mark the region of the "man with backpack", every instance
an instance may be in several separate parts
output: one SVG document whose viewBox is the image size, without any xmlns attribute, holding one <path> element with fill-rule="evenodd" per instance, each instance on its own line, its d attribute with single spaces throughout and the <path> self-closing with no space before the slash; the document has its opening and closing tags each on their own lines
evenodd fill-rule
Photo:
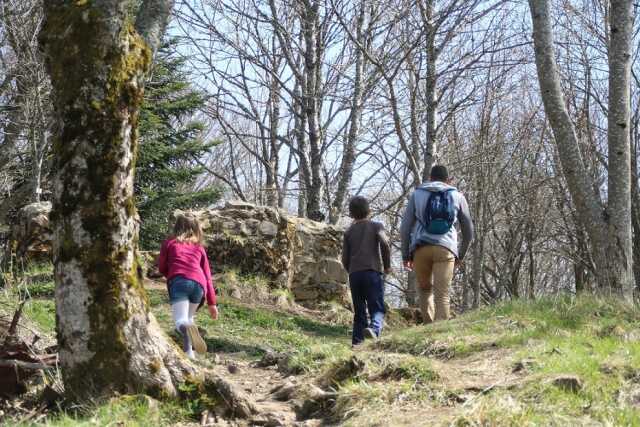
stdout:
<svg viewBox="0 0 640 427">
<path fill-rule="evenodd" d="M 419 186 L 411 195 L 403 216 L 400 230 L 402 242 L 401 248 L 404 266 L 410 270 L 415 270 L 421 310 L 424 323 L 449 319 L 449 287 L 453 277 L 454 268 L 461 263 L 473 238 L 474 230 L 466 199 L 456 188 L 450 185 L 447 167 L 440 165 L 432 166 L 429 181 Z M 462 233 L 462 241 L 459 246 L 455 223 L 459 223 Z"/>
</svg>

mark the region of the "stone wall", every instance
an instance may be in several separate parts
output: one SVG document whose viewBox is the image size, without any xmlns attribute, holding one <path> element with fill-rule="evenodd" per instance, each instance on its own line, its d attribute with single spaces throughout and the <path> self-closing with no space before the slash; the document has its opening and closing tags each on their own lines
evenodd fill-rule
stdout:
<svg viewBox="0 0 640 427">
<path fill-rule="evenodd" d="M 285 288 L 290 290 L 296 302 L 312 306 L 324 301 L 335 301 L 347 305 L 349 301 L 347 282 L 347 275 L 340 263 L 343 230 L 330 225 L 288 215 L 283 211 L 268 207 L 258 206 L 242 202 L 228 202 L 224 208 L 192 212 L 200 219 L 205 235 L 208 254 L 215 271 L 230 268 L 236 269 L 245 274 L 259 274 L 269 278 L 275 288 Z"/>
<path fill-rule="evenodd" d="M 228 202 L 223 209 L 211 209 L 192 212 L 201 221 L 207 246 L 207 252 L 214 271 L 232 269 L 248 275 L 258 275 L 268 278 L 273 289 L 288 289 L 296 302 L 310 307 L 326 301 L 335 301 L 348 306 L 350 300 L 347 283 L 348 278 L 340 263 L 343 230 L 337 227 L 289 215 L 281 210 L 239 202 Z M 50 202 L 29 204 L 19 211 L 19 219 L 11 234 L 19 256 L 40 257 L 49 257 L 51 249 L 51 232 L 49 225 Z M 141 253 L 149 265 L 155 257 L 153 253 Z M 150 267 L 148 274 L 153 277 L 159 276 L 156 270 Z"/>
<path fill-rule="evenodd" d="M 27 205 L 23 207 L 18 211 L 15 224 L 11 227 L 10 238 L 11 249 L 17 256 L 26 258 L 43 260 L 48 259 L 51 255 L 51 245 L 52 233 L 49 222 L 49 217 L 52 207 L 51 202 L 41 202 Z"/>
</svg>

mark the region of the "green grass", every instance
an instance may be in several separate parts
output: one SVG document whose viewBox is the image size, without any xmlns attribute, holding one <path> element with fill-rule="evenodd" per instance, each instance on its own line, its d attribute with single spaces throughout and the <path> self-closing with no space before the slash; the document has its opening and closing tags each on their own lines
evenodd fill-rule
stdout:
<svg viewBox="0 0 640 427">
<path fill-rule="evenodd" d="M 205 339 L 210 350 L 219 353 L 241 353 L 249 359 L 259 358 L 269 350 L 290 355 L 289 367 L 293 370 L 309 372 L 317 369 L 327 359 L 348 353 L 350 346 L 350 333 L 347 325 L 325 322 L 301 315 L 243 304 L 226 298 L 219 303 L 220 317 L 216 322 L 210 318 L 205 306 L 199 311 L 196 318 L 196 323 L 207 331 Z M 155 315 L 167 329 L 171 328 L 171 317 L 165 291 L 151 290 L 149 294 L 152 307 Z"/>
<path fill-rule="evenodd" d="M 484 395 L 478 395 L 458 419 L 459 425 L 573 425 L 583 423 L 601 423 L 607 425 L 640 425 L 640 310 L 634 306 L 610 299 L 584 296 L 577 299 L 569 298 L 542 299 L 534 302 L 518 301 L 485 308 L 446 323 L 416 327 L 394 332 L 371 347 L 377 350 L 394 351 L 416 356 L 426 355 L 444 360 L 462 359 L 477 352 L 492 349 L 507 349 L 513 353 L 515 360 L 528 358 L 534 361 L 520 384 L 511 389 L 499 388 Z M 578 375 L 584 386 L 576 393 L 565 391 L 552 384 L 552 378 L 567 374 Z M 350 385 L 349 393 L 353 394 L 358 382 Z M 363 388 L 371 389 L 369 383 Z"/>
<path fill-rule="evenodd" d="M 21 301 L 26 300 L 23 315 L 42 331 L 48 334 L 53 334 L 55 330 L 55 305 L 53 299 L 54 292 L 53 269 L 50 263 L 34 263 L 23 266 L 16 277 L 11 277 L 7 287 L 0 290 L 0 302 L 6 315 L 11 316 Z"/>
<path fill-rule="evenodd" d="M 178 422 L 192 422 L 197 419 L 198 414 L 190 411 L 190 407 L 181 403 L 169 401 L 165 401 L 161 403 L 142 395 L 128 395 L 111 399 L 106 402 L 87 404 L 73 412 L 63 412 L 47 417 L 45 421 L 37 424 L 26 422 L 18 422 L 3 424 L 8 426 L 25 427 L 35 425 L 57 427 L 95 426 L 152 427 L 173 425 Z"/>
<path fill-rule="evenodd" d="M 638 313 L 636 309 L 607 300 L 585 299 L 575 304 L 560 303 L 552 314 L 543 309 L 529 312 L 538 325 L 528 334 L 524 335 L 532 340 L 526 345 L 521 339 L 505 339 L 501 343 L 516 347 L 516 356 L 532 358 L 537 362 L 531 370 L 532 377 L 540 380 L 525 382 L 522 387 L 512 392 L 502 391 L 496 395 L 483 399 L 485 406 L 495 408 L 486 412 L 486 420 L 490 422 L 521 422 L 540 423 L 548 419 L 560 423 L 568 419 L 586 419 L 612 425 L 640 425 L 639 397 L 640 385 L 640 344 L 634 336 L 638 330 Z M 549 380 L 560 374 L 575 374 L 583 381 L 583 388 L 576 393 L 562 390 L 552 384 Z M 525 403 L 519 411 L 509 411 L 495 404 L 495 400 L 506 397 Z"/>
<path fill-rule="evenodd" d="M 23 315 L 36 324 L 40 331 L 44 332 L 51 335 L 55 334 L 55 304 L 53 300 L 37 299 L 30 299 L 25 305 Z"/>
<path fill-rule="evenodd" d="M 541 299 L 533 302 L 524 300 L 511 302 L 484 308 L 467 314 L 451 321 L 409 328 L 388 335 L 377 343 L 377 348 L 418 355 L 427 355 L 444 358 L 463 357 L 478 351 L 494 347 L 513 348 L 524 345 L 530 340 L 548 339 L 579 333 L 599 331 L 618 326 L 630 331 L 637 329 L 640 335 L 640 311 L 629 305 L 606 299 L 591 297 L 583 297 L 578 299 L 566 298 Z M 591 332 L 590 336 L 598 335 Z"/>
<path fill-rule="evenodd" d="M 212 321 L 204 307 L 197 315 L 197 324 L 207 331 L 206 339 L 210 350 L 224 356 L 256 360 L 269 350 L 289 355 L 288 368 L 336 396 L 322 414 L 335 424 L 359 426 L 405 424 L 477 426 L 484 425 L 640 425 L 640 309 L 611 299 L 584 296 L 509 302 L 468 313 L 451 321 L 432 325 L 387 327 L 381 340 L 367 344 L 354 352 L 350 348 L 350 319 L 340 317 L 331 322 L 314 318 L 302 312 L 289 312 L 222 298 L 220 302 L 220 320 Z M 199 410 L 197 399 L 183 402 L 169 401 L 151 405 L 142 397 L 125 397 L 85 408 L 82 412 L 53 415 L 45 420 L 51 426 L 89 425 L 162 426 L 181 421 L 196 421 Z M 513 380 L 508 388 L 498 385 L 482 393 L 445 386 L 450 374 L 446 366 L 465 366 L 466 361 L 481 358 L 480 352 L 498 354 L 508 359 L 501 368 Z M 25 316 L 47 331 L 53 331 L 55 314 L 47 281 L 25 284 L 33 297 L 26 305 Z M 149 290 L 148 295 L 154 313 L 166 330 L 173 330 L 166 290 Z M 577 392 L 565 391 L 552 384 L 553 377 L 566 374 L 577 375 L 584 386 Z M 512 376 L 510 363 L 525 359 L 532 361 L 521 372 Z M 15 299 L 17 291 L 3 291 L 0 300 Z"/>
</svg>

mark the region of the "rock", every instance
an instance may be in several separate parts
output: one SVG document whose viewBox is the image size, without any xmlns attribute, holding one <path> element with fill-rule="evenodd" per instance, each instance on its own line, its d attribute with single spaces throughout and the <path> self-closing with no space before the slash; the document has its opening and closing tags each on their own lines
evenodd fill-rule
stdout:
<svg viewBox="0 0 640 427">
<path fill-rule="evenodd" d="M 347 307 L 350 300 L 347 282 L 347 274 L 342 267 L 340 259 L 341 253 L 343 230 L 337 227 L 303 218 L 294 217 L 274 208 L 254 205 L 244 202 L 230 201 L 222 209 L 210 209 L 192 212 L 201 222 L 207 245 L 207 251 L 214 270 L 237 269 L 243 274 L 263 276 L 268 279 L 271 288 L 288 289 L 296 302 L 313 308 L 322 302 L 335 301 Z M 240 299 L 249 298 L 242 289 L 235 288 L 229 295 Z"/>
<path fill-rule="evenodd" d="M 365 368 L 365 361 L 355 356 L 351 356 L 353 357 L 336 362 L 326 375 L 320 379 L 320 384 L 326 387 L 333 387 L 337 384 L 340 384 L 346 381 L 357 377 Z"/>
<path fill-rule="evenodd" d="M 227 365 L 227 369 L 231 374 L 235 374 L 239 372 L 239 367 L 234 363 L 232 362 Z"/>
<path fill-rule="evenodd" d="M 599 371 L 602 373 L 606 375 L 611 375 L 615 374 L 618 370 L 619 368 L 613 365 L 606 363 L 600 364 Z"/>
<path fill-rule="evenodd" d="M 204 390 L 206 394 L 212 397 L 221 397 L 221 401 L 224 405 L 224 416 L 247 419 L 258 413 L 258 411 L 253 400 L 246 394 L 238 389 L 236 385 L 230 382 L 210 371 L 206 371 L 205 375 Z"/>
<path fill-rule="evenodd" d="M 576 393 L 582 389 L 583 385 L 581 380 L 578 376 L 574 375 L 559 375 L 552 380 L 552 384 L 557 387 L 565 391 Z"/>
<path fill-rule="evenodd" d="M 48 407 L 52 407 L 56 404 L 63 401 L 64 397 L 61 391 L 58 390 L 50 385 L 47 385 L 43 390 L 40 395 L 40 401 Z"/>
<path fill-rule="evenodd" d="M 640 341 L 640 330 L 634 329 L 624 334 L 623 339 L 628 342 Z"/>
<path fill-rule="evenodd" d="M 255 209 L 255 205 L 252 204 L 247 202 L 235 200 L 231 200 L 233 201 L 228 201 L 225 206 L 225 208 L 230 209 L 248 210 L 252 210 Z"/>
<path fill-rule="evenodd" d="M 269 237 L 274 237 L 278 234 L 278 229 L 277 225 L 271 222 L 267 221 L 263 221 L 259 226 L 259 230 L 262 235 Z"/>
<path fill-rule="evenodd" d="M 273 389 L 270 393 L 273 399 L 280 401 L 286 401 L 290 400 L 292 396 L 297 390 L 297 386 L 290 382 L 286 382 Z"/>
<path fill-rule="evenodd" d="M 303 419 L 304 420 L 325 415 L 327 410 L 333 403 L 337 397 L 337 393 L 327 392 L 313 384 L 306 384 L 303 390 L 301 389 L 299 394 L 303 396 L 302 399 L 296 400 L 294 403 L 294 409 L 299 419 Z"/>
<path fill-rule="evenodd" d="M 27 205 L 20 209 L 17 214 L 16 223 L 12 226 L 10 239 L 17 256 L 43 260 L 50 258 L 51 254 L 52 231 L 49 222 L 49 216 L 53 205 L 49 202 L 40 202 Z"/>
<path fill-rule="evenodd" d="M 287 356 L 283 354 L 273 352 L 269 350 L 263 356 L 260 361 L 256 362 L 255 366 L 264 368 L 267 367 L 274 366 L 278 364 L 279 360 L 286 358 Z"/>
<path fill-rule="evenodd" d="M 269 427 L 282 427 L 291 425 L 291 420 L 284 414 L 276 412 L 268 412 L 266 413 L 260 414 L 253 417 L 250 421 L 250 425 Z"/>
<path fill-rule="evenodd" d="M 603 337 L 609 337 L 624 338 L 627 333 L 622 326 L 618 325 L 611 325 L 601 329 L 598 334 L 598 336 Z"/>
<path fill-rule="evenodd" d="M 277 307 L 287 307 L 289 306 L 289 302 L 288 298 L 284 295 L 277 295 L 273 297 L 273 304 Z"/>
<path fill-rule="evenodd" d="M 515 373 L 525 371 L 527 371 L 537 366 L 537 362 L 535 359 L 529 358 L 525 358 L 520 361 L 516 362 L 513 367 L 512 372 Z"/>
<path fill-rule="evenodd" d="M 420 309 L 416 308 L 408 307 L 404 307 L 394 310 L 405 320 L 413 324 L 418 324 L 422 323 L 422 317 Z"/>
<path fill-rule="evenodd" d="M 323 425 L 323 420 L 321 419 L 307 419 L 309 420 L 301 421 L 295 424 L 296 427 L 318 427 Z"/>
<path fill-rule="evenodd" d="M 143 395 L 141 399 L 144 401 L 145 407 L 146 405 L 150 412 L 151 413 L 155 414 L 160 412 L 160 402 L 157 400 L 147 395 Z"/>
</svg>

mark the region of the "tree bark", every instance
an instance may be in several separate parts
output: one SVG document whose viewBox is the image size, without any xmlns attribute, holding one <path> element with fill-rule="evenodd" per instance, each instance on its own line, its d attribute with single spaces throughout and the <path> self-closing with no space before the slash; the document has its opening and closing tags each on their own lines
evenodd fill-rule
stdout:
<svg viewBox="0 0 640 427">
<path fill-rule="evenodd" d="M 174 395 L 178 384 L 195 373 L 194 369 L 162 331 L 149 310 L 137 253 L 137 216 L 133 195 L 133 179 L 137 142 L 137 124 L 145 74 L 150 64 L 153 50 L 133 26 L 132 2 L 109 0 L 87 2 L 52 0 L 45 2 L 45 21 L 40 37 L 53 87 L 54 101 L 61 125 L 54 142 L 54 171 L 52 224 L 54 235 L 53 249 L 55 269 L 56 326 L 61 366 L 66 389 L 72 396 L 79 398 L 119 393 L 143 392 Z M 148 21 L 145 26 L 155 29 L 164 25 Z M 142 6 L 152 6 L 153 2 L 145 1 Z M 154 18 L 166 21 L 167 15 Z"/>
<path fill-rule="evenodd" d="M 301 22 L 304 40 L 304 73 L 303 100 L 308 130 L 310 162 L 310 186 L 306 188 L 307 212 L 307 217 L 316 220 L 320 220 L 321 196 L 323 185 L 321 170 L 322 163 L 320 146 L 322 139 L 319 123 L 320 115 L 320 84 L 321 74 L 320 69 L 321 65 L 320 61 L 321 55 L 319 43 L 319 1 L 312 2 L 302 2 Z"/>
<path fill-rule="evenodd" d="M 438 106 L 437 89 L 437 69 L 436 69 L 438 53 L 436 49 L 436 32 L 433 23 L 434 7 L 433 0 L 428 0 L 424 6 L 419 2 L 419 6 L 423 7 L 424 24 L 426 32 L 427 66 L 427 73 L 425 81 L 426 109 L 426 139 L 424 147 L 424 164 L 422 176 L 423 181 L 428 181 L 430 177 L 430 171 L 436 160 L 436 133 L 437 129 L 436 120 L 436 115 Z"/>
<path fill-rule="evenodd" d="M 580 215 L 580 221 L 589 235 L 591 253 L 596 266 L 597 281 L 601 289 L 615 292 L 628 297 L 633 286 L 631 238 L 629 140 L 610 127 L 629 127 L 628 100 L 629 69 L 630 61 L 624 57 L 630 52 L 631 26 L 627 23 L 631 18 L 631 0 L 612 2 L 612 30 L 611 37 L 617 39 L 610 53 L 610 103 L 609 144 L 610 150 L 608 204 L 605 210 L 598 194 L 593 191 L 594 186 L 583 161 L 574 127 L 567 111 L 555 58 L 548 0 L 529 0 L 534 31 L 533 35 L 538 76 L 545 111 L 555 137 L 563 172 L 572 198 Z M 620 141 L 624 141 L 626 146 L 622 147 Z"/>
<path fill-rule="evenodd" d="M 363 77 L 364 59 L 362 51 L 356 48 L 355 55 L 355 70 L 354 87 L 352 97 L 351 112 L 349 120 L 349 130 L 343 148 L 342 159 L 338 179 L 338 183 L 334 198 L 330 212 L 330 224 L 336 224 L 343 212 L 343 208 L 349 185 L 352 179 L 354 166 L 356 159 L 356 148 L 363 108 L 362 102 L 363 94 Z M 356 36 L 359 42 L 363 40 L 363 29 L 365 14 L 365 6 L 362 2 L 357 20 L 356 29 Z"/>
<path fill-rule="evenodd" d="M 612 285 L 631 298 L 634 289 L 633 264 L 631 206 L 630 143 L 630 94 L 631 72 L 631 51 L 633 36 L 633 0 L 612 0 L 611 5 L 609 59 L 609 75 L 608 154 L 608 196 L 607 217 L 609 225 L 608 239 L 612 241 L 611 274 L 615 281 Z"/>
<path fill-rule="evenodd" d="M 278 134 L 278 129 L 280 125 L 280 88 L 278 80 L 274 77 L 271 77 L 269 92 L 269 102 L 268 106 L 269 122 L 269 150 L 267 158 L 268 165 L 266 168 L 266 184 L 267 198 L 266 196 L 267 205 L 273 207 L 278 207 L 279 196 L 278 179 L 279 157 Z"/>
</svg>

